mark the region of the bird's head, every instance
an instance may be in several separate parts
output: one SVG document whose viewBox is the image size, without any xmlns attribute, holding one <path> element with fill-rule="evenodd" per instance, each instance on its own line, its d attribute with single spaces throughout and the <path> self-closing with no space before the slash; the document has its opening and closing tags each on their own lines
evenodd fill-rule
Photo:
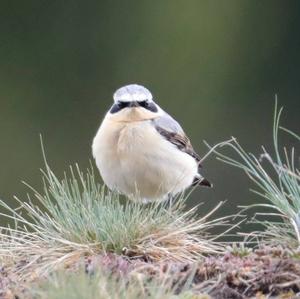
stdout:
<svg viewBox="0 0 300 299">
<path fill-rule="evenodd" d="M 113 97 L 114 103 L 111 108 L 109 112 L 109 116 L 112 120 L 121 122 L 140 121 L 152 119 L 158 117 L 161 111 L 159 107 L 153 100 L 151 92 L 146 88 L 140 85 L 134 84 L 130 84 L 132 85 L 127 85 L 120 88 L 115 92 Z"/>
</svg>

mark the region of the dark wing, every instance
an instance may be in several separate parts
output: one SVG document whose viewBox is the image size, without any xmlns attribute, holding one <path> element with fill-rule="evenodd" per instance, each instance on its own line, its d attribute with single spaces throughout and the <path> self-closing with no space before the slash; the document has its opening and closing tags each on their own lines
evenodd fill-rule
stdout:
<svg viewBox="0 0 300 299">
<path fill-rule="evenodd" d="M 162 116 L 153 120 L 154 125 L 157 131 L 167 140 L 173 144 L 180 150 L 188 154 L 194 158 L 198 163 L 199 167 L 201 167 L 200 163 L 201 159 L 199 155 L 195 152 L 190 141 L 177 121 L 172 118 L 171 116 L 166 113 Z"/>
<path fill-rule="evenodd" d="M 201 168 L 201 158 L 194 150 L 189 139 L 184 132 L 179 123 L 166 113 L 164 115 L 153 120 L 154 125 L 157 131 L 167 140 L 176 146 L 180 150 L 188 154 L 194 158 L 198 164 L 198 168 Z M 212 187 L 212 184 L 208 180 L 204 178 L 199 174 L 194 179 L 192 186 L 200 185 L 208 187 Z"/>
</svg>

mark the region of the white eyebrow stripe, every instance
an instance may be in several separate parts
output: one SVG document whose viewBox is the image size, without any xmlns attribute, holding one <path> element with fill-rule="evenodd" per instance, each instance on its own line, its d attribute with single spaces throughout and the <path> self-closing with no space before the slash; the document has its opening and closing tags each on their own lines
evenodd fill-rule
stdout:
<svg viewBox="0 0 300 299">
<path fill-rule="evenodd" d="M 149 99 L 149 98 L 142 94 L 136 93 L 132 94 L 125 94 L 119 97 L 117 97 L 117 101 L 127 102 L 134 101 L 144 101 Z"/>
</svg>

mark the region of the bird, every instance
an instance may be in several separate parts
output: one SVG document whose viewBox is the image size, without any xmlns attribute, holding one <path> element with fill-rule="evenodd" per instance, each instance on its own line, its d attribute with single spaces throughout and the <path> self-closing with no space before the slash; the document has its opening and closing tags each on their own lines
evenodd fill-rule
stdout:
<svg viewBox="0 0 300 299">
<path fill-rule="evenodd" d="M 105 116 L 93 140 L 92 151 L 97 167 L 104 182 L 108 188 L 126 196 L 131 199 L 143 202 L 161 201 L 172 198 L 192 186 L 201 186 L 212 187 L 211 183 L 200 174 L 201 164 L 201 158 L 194 150 L 190 141 L 179 123 L 159 106 L 153 99 L 151 92 L 142 85 L 132 84 L 119 88 L 113 95 L 113 104 Z"/>
</svg>

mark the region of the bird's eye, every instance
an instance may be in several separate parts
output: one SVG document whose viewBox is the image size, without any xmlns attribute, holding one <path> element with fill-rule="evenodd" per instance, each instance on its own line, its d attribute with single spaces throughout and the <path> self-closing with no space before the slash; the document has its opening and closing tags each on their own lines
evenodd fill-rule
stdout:
<svg viewBox="0 0 300 299">
<path fill-rule="evenodd" d="M 146 101 L 141 101 L 140 100 L 139 105 L 144 108 L 148 108 L 150 105 L 149 101 L 145 100 Z"/>
<path fill-rule="evenodd" d="M 131 102 L 123 102 L 119 101 L 117 104 L 117 106 L 121 109 L 125 109 L 123 108 L 129 107 L 130 103 Z"/>
<path fill-rule="evenodd" d="M 150 111 L 155 113 L 155 112 L 159 111 L 158 110 L 156 106 L 155 103 L 151 102 L 153 101 L 146 100 L 144 101 L 139 102 L 139 105 L 144 108 Z"/>
<path fill-rule="evenodd" d="M 129 106 L 129 103 L 125 102 L 124 102 L 118 101 L 120 102 L 115 103 L 112 107 L 110 111 L 112 114 L 115 113 L 116 113 L 125 108 Z"/>
</svg>

